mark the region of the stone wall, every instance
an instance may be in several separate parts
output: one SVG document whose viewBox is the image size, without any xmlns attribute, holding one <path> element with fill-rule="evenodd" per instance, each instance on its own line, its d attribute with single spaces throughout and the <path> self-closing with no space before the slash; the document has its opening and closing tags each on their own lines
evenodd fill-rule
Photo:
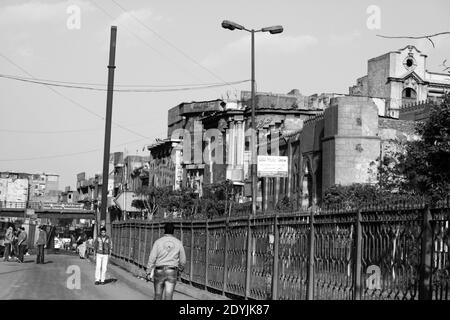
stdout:
<svg viewBox="0 0 450 320">
<path fill-rule="evenodd" d="M 363 97 L 343 97 L 333 99 L 330 107 L 325 110 L 325 135 L 323 139 L 323 162 L 322 191 L 335 184 L 339 184 L 346 185 L 354 183 L 363 183 L 368 182 L 369 178 L 368 169 L 371 162 L 379 156 L 380 148 L 380 139 L 378 136 L 378 109 L 371 99 Z"/>
</svg>

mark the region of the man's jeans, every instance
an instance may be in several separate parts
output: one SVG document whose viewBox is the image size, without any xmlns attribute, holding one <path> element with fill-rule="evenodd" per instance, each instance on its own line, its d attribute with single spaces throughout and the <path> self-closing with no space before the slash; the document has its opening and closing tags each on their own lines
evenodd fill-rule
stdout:
<svg viewBox="0 0 450 320">
<path fill-rule="evenodd" d="M 46 245 L 37 245 L 37 258 L 36 263 L 39 263 L 44 264 L 44 246 Z"/>
<path fill-rule="evenodd" d="M 19 251 L 18 258 L 20 262 L 24 262 L 24 256 L 26 248 L 26 245 L 19 245 L 19 249 L 18 249 Z"/>
<path fill-rule="evenodd" d="M 9 257 L 11 253 L 11 243 L 5 243 L 4 258 L 5 261 L 9 260 Z"/>
<path fill-rule="evenodd" d="M 109 254 L 101 254 L 97 253 L 96 256 L 96 264 L 95 277 L 95 281 L 97 281 L 104 282 L 105 280 Z"/>
<path fill-rule="evenodd" d="M 162 300 L 163 289 L 164 290 L 165 296 L 165 300 L 173 300 L 173 292 L 177 281 L 178 269 L 174 269 L 165 267 L 159 268 L 158 266 L 154 271 L 154 287 L 155 295 L 154 300 Z"/>
</svg>

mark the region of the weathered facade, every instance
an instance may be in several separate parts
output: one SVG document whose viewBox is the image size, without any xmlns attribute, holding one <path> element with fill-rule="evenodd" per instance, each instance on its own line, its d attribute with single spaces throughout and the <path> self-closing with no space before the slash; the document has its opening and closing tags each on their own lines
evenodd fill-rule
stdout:
<svg viewBox="0 0 450 320">
<path fill-rule="evenodd" d="M 356 85 L 349 88 L 350 95 L 358 95 L 385 99 L 386 109 L 384 115 L 398 118 L 400 109 L 403 105 L 419 103 L 428 100 L 438 101 L 442 99 L 444 93 L 450 91 L 450 74 L 446 73 L 431 72 L 427 70 L 427 55 L 424 54 L 414 46 L 409 45 L 404 48 L 397 51 L 393 51 L 369 60 L 368 65 L 367 75 L 358 79 Z"/>
<path fill-rule="evenodd" d="M 148 164 L 148 172 L 149 186 L 156 187 L 165 187 L 172 186 L 175 191 L 182 187 L 182 178 L 183 174 L 182 161 L 182 145 L 180 139 L 163 139 L 149 146 L 148 149 L 150 152 L 150 160 Z"/>
<path fill-rule="evenodd" d="M 338 97 L 332 99 L 329 107 L 320 115 L 311 118 L 303 122 L 297 133 L 291 133 L 283 136 L 284 143 L 280 144 L 280 155 L 289 156 L 289 174 L 287 178 L 265 178 L 263 192 L 263 209 L 270 210 L 285 196 L 294 201 L 297 207 L 308 207 L 320 204 L 323 193 L 327 188 L 335 184 L 348 185 L 354 183 L 375 183 L 373 171 L 378 169 L 370 166 L 383 156 L 383 151 L 399 141 L 414 139 L 414 121 L 405 121 L 379 116 L 377 106 L 371 98 L 363 97 Z"/>
</svg>

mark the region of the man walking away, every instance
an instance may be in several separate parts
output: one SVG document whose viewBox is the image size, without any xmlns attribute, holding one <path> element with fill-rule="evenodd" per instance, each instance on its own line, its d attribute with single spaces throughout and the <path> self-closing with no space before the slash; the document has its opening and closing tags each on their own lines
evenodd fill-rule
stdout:
<svg viewBox="0 0 450 320">
<path fill-rule="evenodd" d="M 100 236 L 95 239 L 94 244 L 94 253 L 96 261 L 95 280 L 95 285 L 104 284 L 105 282 L 106 273 L 109 255 L 111 254 L 112 248 L 112 242 L 109 236 L 106 235 L 106 228 L 102 227 L 100 230 Z"/>
<path fill-rule="evenodd" d="M 165 233 L 162 237 L 155 241 L 149 257 L 147 268 L 147 277 L 153 278 L 155 295 L 154 300 L 162 300 L 163 289 L 165 294 L 165 300 L 172 300 L 173 296 L 173 292 L 175 287 L 179 271 L 183 271 L 186 260 L 185 252 L 182 244 L 180 240 L 173 236 L 174 231 L 174 227 L 173 223 L 166 223 L 164 227 Z"/>
<path fill-rule="evenodd" d="M 18 261 L 19 263 L 23 263 L 24 261 L 24 256 L 27 244 L 26 245 L 27 238 L 27 234 L 24 227 L 19 227 L 20 233 L 18 237 L 18 252 L 19 250 L 18 257 Z"/>
<path fill-rule="evenodd" d="M 47 240 L 47 234 L 45 230 L 44 231 L 44 226 L 40 226 L 39 229 L 39 234 L 38 239 L 36 243 L 37 247 L 37 257 L 36 264 L 44 264 L 44 248 L 46 244 Z"/>
<path fill-rule="evenodd" d="M 11 249 L 13 238 L 13 229 L 11 225 L 12 224 L 10 224 L 6 231 L 4 243 L 5 248 L 4 255 L 4 261 L 9 261 L 11 253 Z"/>
</svg>

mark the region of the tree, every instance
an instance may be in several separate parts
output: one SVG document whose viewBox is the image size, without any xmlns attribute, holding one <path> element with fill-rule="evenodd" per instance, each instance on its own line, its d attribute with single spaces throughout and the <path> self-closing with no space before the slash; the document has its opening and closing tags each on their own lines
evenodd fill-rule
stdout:
<svg viewBox="0 0 450 320">
<path fill-rule="evenodd" d="M 402 186 L 404 190 L 422 195 L 433 201 L 444 199 L 450 192 L 450 97 L 448 94 L 441 105 L 432 106 L 428 120 L 424 122 L 418 122 L 416 126 L 416 132 L 421 136 L 420 140 L 406 143 L 406 153 L 400 156 L 396 169 L 405 176 L 405 181 Z"/>
</svg>

